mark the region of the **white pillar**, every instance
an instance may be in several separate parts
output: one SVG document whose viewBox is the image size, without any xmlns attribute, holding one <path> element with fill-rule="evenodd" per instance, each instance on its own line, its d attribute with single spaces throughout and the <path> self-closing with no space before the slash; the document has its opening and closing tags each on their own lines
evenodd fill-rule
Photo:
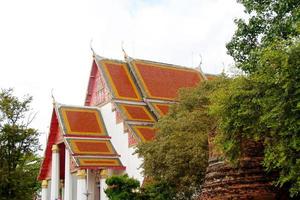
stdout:
<svg viewBox="0 0 300 200">
<path fill-rule="evenodd" d="M 104 169 L 100 171 L 100 199 L 103 200 L 108 200 L 108 198 L 105 192 L 104 192 L 107 187 L 107 184 L 105 182 L 108 177 L 111 176 L 111 170 L 107 169 Z"/>
<path fill-rule="evenodd" d="M 67 148 L 65 150 L 65 175 L 64 192 L 64 196 L 65 196 L 64 200 L 72 200 L 72 176 L 70 170 L 70 154 Z"/>
<path fill-rule="evenodd" d="M 41 196 L 41 200 L 47 200 L 47 195 L 48 185 L 48 181 L 47 180 L 43 180 L 42 183 L 42 189 Z"/>
<path fill-rule="evenodd" d="M 62 180 L 64 179 L 60 180 L 60 184 L 61 194 L 61 200 L 65 200 L 64 197 L 64 180 Z"/>
<path fill-rule="evenodd" d="M 95 200 L 96 188 L 96 178 L 95 173 L 91 170 L 87 170 L 87 187 L 88 185 L 87 189 L 89 194 L 88 199 L 89 200 Z"/>
<path fill-rule="evenodd" d="M 103 200 L 108 200 L 108 198 L 105 192 L 104 191 L 106 190 L 107 186 L 105 182 L 106 180 L 106 178 L 101 178 L 100 181 L 100 199 Z"/>
<path fill-rule="evenodd" d="M 59 175 L 59 149 L 57 145 L 53 145 L 52 148 L 52 162 L 51 179 L 51 191 L 50 200 L 57 200 L 59 197 L 60 178 Z"/>
<path fill-rule="evenodd" d="M 86 194 L 87 196 L 86 180 L 86 174 L 85 170 L 78 170 L 76 175 L 77 177 L 77 200 L 86 200 L 87 198 Z"/>
</svg>

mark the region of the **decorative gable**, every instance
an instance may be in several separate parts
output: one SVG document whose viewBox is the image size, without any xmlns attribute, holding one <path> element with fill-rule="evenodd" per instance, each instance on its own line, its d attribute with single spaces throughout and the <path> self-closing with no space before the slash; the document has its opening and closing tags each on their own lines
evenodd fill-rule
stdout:
<svg viewBox="0 0 300 200">
<path fill-rule="evenodd" d="M 109 94 L 106 83 L 102 74 L 102 72 L 100 72 L 94 60 L 93 62 L 89 80 L 88 86 L 85 103 L 86 106 L 97 106 L 102 105 L 106 103 L 110 100 Z"/>
<path fill-rule="evenodd" d="M 44 157 L 41 166 L 38 178 L 38 180 L 44 180 L 50 178 L 51 171 L 52 155 L 52 145 L 55 144 L 59 143 L 63 141 L 63 137 L 61 132 L 59 128 L 58 120 L 57 115 L 54 108 L 53 109 L 50 125 L 49 135 L 48 135 L 46 147 L 44 153 Z"/>
</svg>

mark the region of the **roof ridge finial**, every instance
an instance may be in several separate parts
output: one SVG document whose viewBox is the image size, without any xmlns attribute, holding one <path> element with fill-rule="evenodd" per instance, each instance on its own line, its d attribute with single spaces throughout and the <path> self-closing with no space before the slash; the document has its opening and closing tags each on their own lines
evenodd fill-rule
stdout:
<svg viewBox="0 0 300 200">
<path fill-rule="evenodd" d="M 92 46 L 93 38 L 91 38 L 90 43 L 90 48 L 93 54 L 93 57 L 95 57 L 95 55 L 96 55 L 94 50 Z"/>
<path fill-rule="evenodd" d="M 54 89 L 52 87 L 51 91 L 51 95 L 53 107 L 54 106 L 56 105 L 56 101 L 53 93 Z"/>
<path fill-rule="evenodd" d="M 203 80 L 208 80 L 206 76 L 202 70 L 201 66 L 202 64 L 202 55 L 200 54 L 199 53 L 200 61 L 197 67 L 196 68 L 200 73 L 203 77 L 205 79 Z"/>
<path fill-rule="evenodd" d="M 124 56 L 125 61 L 127 61 L 129 57 L 124 48 L 124 41 L 122 41 L 121 44 L 122 51 Z"/>
</svg>

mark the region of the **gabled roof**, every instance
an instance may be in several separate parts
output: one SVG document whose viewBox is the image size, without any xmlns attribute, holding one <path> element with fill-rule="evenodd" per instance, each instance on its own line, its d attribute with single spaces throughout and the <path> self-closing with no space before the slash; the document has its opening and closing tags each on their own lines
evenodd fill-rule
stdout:
<svg viewBox="0 0 300 200">
<path fill-rule="evenodd" d="M 108 102 L 109 102 L 110 98 L 108 94 L 107 86 L 101 71 L 99 71 L 97 64 L 96 65 L 95 60 L 93 60 L 92 66 L 89 79 L 86 95 L 86 97 L 84 105 L 87 106 L 97 106 L 102 105 Z"/>
<path fill-rule="evenodd" d="M 38 180 L 44 180 L 48 178 L 49 178 L 49 171 L 51 170 L 52 154 L 52 145 L 61 142 L 63 138 L 62 139 L 62 135 L 59 129 L 59 126 L 57 116 L 54 108 L 53 108 L 51 120 L 50 125 L 49 135 L 48 136 L 46 146 L 44 153 L 44 157 L 42 162 L 38 178 Z"/>
<path fill-rule="evenodd" d="M 122 103 L 116 102 L 116 104 L 122 114 L 127 121 L 146 122 L 154 123 L 156 120 L 156 119 L 147 105 L 147 104 L 143 105 L 124 103 Z"/>
<path fill-rule="evenodd" d="M 77 157 L 77 159 L 81 168 L 97 168 L 100 166 L 103 168 L 120 168 L 122 165 L 121 161 L 117 158 L 105 157 Z"/>
<path fill-rule="evenodd" d="M 80 107 L 76 106 L 70 106 L 58 104 L 55 104 L 52 115 L 50 130 L 44 157 L 40 170 L 38 179 L 43 180 L 49 178 L 51 169 L 52 153 L 52 145 L 62 143 L 66 145 L 77 168 L 105 168 L 109 167 L 116 168 L 124 168 L 115 149 L 112 144 L 108 133 L 102 118 L 101 111 L 97 108 L 84 106 Z"/>
<path fill-rule="evenodd" d="M 111 142 L 107 130 L 103 121 L 101 112 L 97 107 L 93 107 L 81 106 L 82 107 L 74 106 L 58 105 L 56 108 L 59 118 L 58 118 L 62 132 L 64 136 L 64 140 L 76 163 L 79 168 L 88 168 L 119 167 L 123 167 L 118 155 Z M 98 162 L 92 162 L 95 158 Z M 110 162 L 107 162 L 107 158 L 109 158 Z M 92 165 L 88 165 L 89 162 Z"/>
<path fill-rule="evenodd" d="M 74 156 L 83 155 L 93 155 L 110 156 L 114 156 L 118 155 L 112 144 L 109 139 L 98 139 L 92 138 L 94 139 L 80 138 L 66 138 L 66 140 L 71 149 Z"/>
<path fill-rule="evenodd" d="M 64 106 L 60 106 L 60 104 L 57 108 L 60 118 L 61 126 L 63 130 L 64 135 L 68 137 L 74 136 L 91 137 L 107 137 L 108 135 L 107 131 L 102 118 L 101 114 L 99 110 L 91 107 L 84 107 Z"/>
<path fill-rule="evenodd" d="M 171 105 L 175 103 L 173 102 L 154 102 L 148 101 L 148 103 L 146 104 L 148 104 L 150 108 L 154 113 L 157 117 L 158 118 L 159 118 L 167 114 L 169 111 Z"/>
<path fill-rule="evenodd" d="M 177 95 L 180 88 L 194 87 L 198 83 L 204 78 L 201 75 L 197 70 L 189 68 L 185 68 L 178 66 L 150 61 L 141 60 L 137 60 L 131 59 L 129 65 L 139 85 L 144 97 L 148 99 L 153 99 L 173 101 L 176 100 Z"/>
<path fill-rule="evenodd" d="M 112 101 L 118 110 L 122 115 L 125 125 L 129 129 L 130 133 L 133 133 L 136 139 L 143 142 L 152 140 L 155 136 L 154 124 L 161 116 L 166 115 L 169 110 L 170 105 L 175 104 L 179 89 L 183 88 L 194 87 L 200 82 L 206 80 L 205 76 L 197 70 L 174 65 L 130 58 L 125 61 L 127 62 L 104 58 L 96 55 L 94 58 L 99 69 L 105 78 L 106 84 L 110 91 L 112 97 Z"/>
<path fill-rule="evenodd" d="M 96 62 L 100 68 L 104 76 L 108 86 L 110 89 L 113 98 L 121 100 L 134 101 L 142 101 L 142 98 L 137 86 L 129 70 L 127 63 L 121 61 L 115 60 L 103 59 L 96 56 Z"/>
<path fill-rule="evenodd" d="M 136 134 L 141 142 L 144 142 L 153 140 L 155 137 L 155 130 L 152 125 L 146 125 L 130 124 L 129 122 L 128 126 L 131 130 L 132 131 Z"/>
</svg>

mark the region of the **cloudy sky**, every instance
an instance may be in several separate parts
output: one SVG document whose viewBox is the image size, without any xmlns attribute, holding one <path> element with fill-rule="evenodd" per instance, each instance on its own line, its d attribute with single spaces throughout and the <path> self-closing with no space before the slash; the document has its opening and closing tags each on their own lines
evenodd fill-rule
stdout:
<svg viewBox="0 0 300 200">
<path fill-rule="evenodd" d="M 92 54 L 90 50 L 90 40 L 97 54 L 110 58 L 122 59 L 121 43 L 131 57 L 158 61 L 192 67 L 196 67 L 200 59 L 198 54 L 202 55 L 202 68 L 205 73 L 220 73 L 225 65 L 227 71 L 233 60 L 227 55 L 225 45 L 230 39 L 235 30 L 234 19 L 243 16 L 243 7 L 234 0 L 25 0 L 0 0 L 0 88 L 14 88 L 17 95 L 31 94 L 34 99 L 32 106 L 37 115 L 32 125 L 44 134 L 41 137 L 41 143 L 45 144 L 45 137 L 48 132 L 52 108 L 51 89 L 57 101 L 64 104 L 83 105 L 92 61 Z"/>
</svg>

